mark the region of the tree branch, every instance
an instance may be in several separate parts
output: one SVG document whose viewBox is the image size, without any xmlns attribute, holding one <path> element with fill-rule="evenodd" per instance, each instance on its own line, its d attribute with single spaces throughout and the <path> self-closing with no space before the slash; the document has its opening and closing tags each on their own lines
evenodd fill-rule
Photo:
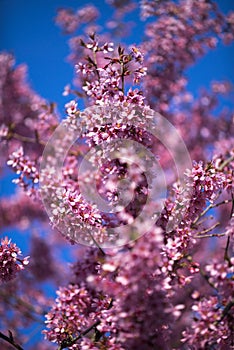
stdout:
<svg viewBox="0 0 234 350">
<path fill-rule="evenodd" d="M 225 317 L 227 316 L 234 305 L 234 299 L 232 299 L 225 307 L 222 313 L 222 314 L 221 318 L 216 322 L 218 323 L 222 322 Z"/>
<path fill-rule="evenodd" d="M 230 241 L 230 236 L 228 235 L 227 243 L 226 244 L 224 256 L 224 261 L 225 259 L 228 263 L 228 266 L 231 267 L 232 265 L 231 260 L 229 256 L 228 252 Z"/>
<path fill-rule="evenodd" d="M 226 234 L 215 234 L 215 233 L 207 235 L 206 234 L 214 229 L 221 224 L 218 222 L 217 221 L 214 225 L 198 233 L 197 234 L 195 237 L 195 238 L 199 238 L 215 236 L 223 236 Z"/>
<path fill-rule="evenodd" d="M 8 137 L 8 139 L 14 138 L 23 142 L 34 143 L 35 143 L 45 146 L 46 144 L 46 142 L 44 142 L 40 140 L 39 141 L 38 135 L 36 136 L 35 134 L 36 138 L 33 138 L 21 135 L 14 132 L 15 133 L 10 133 Z"/>
<path fill-rule="evenodd" d="M 61 350 L 67 348 L 69 346 L 73 345 L 80 339 L 87 334 L 93 329 L 100 324 L 100 321 L 98 320 L 89 327 L 86 329 L 76 337 L 72 339 L 63 341 L 59 347 L 58 350 Z"/>
<path fill-rule="evenodd" d="M 231 156 L 224 161 L 218 168 L 219 171 L 222 171 L 225 167 L 226 166 L 231 162 L 234 160 L 234 155 Z"/>
<path fill-rule="evenodd" d="M 1 332 L 0 333 L 0 338 L 4 340 L 13 346 L 15 349 L 20 350 L 24 350 L 19 344 L 15 343 L 13 336 L 11 331 L 7 331 L 9 332 L 9 337 L 5 335 Z"/>
<path fill-rule="evenodd" d="M 211 281 L 210 283 L 209 277 L 205 272 L 205 271 L 200 268 L 199 271 L 201 275 L 206 281 L 209 285 L 210 287 L 217 291 L 217 289 L 213 283 Z"/>
<path fill-rule="evenodd" d="M 88 233 L 96 247 L 97 247 L 104 257 L 105 255 L 106 257 L 106 254 L 104 250 L 103 250 L 99 244 L 95 239 L 91 233 L 89 231 Z"/>
<path fill-rule="evenodd" d="M 217 207 L 221 205 L 229 203 L 233 201 L 233 199 L 226 199 L 228 200 L 224 200 L 215 204 L 211 204 L 206 207 L 200 215 L 198 215 L 198 216 L 193 222 L 191 226 L 194 227 L 201 217 L 205 215 L 209 210 Z"/>
<path fill-rule="evenodd" d="M 218 237 L 223 237 L 227 234 L 223 233 L 218 234 L 214 233 L 212 234 L 208 234 L 195 236 L 195 238 L 203 238 Z"/>
</svg>

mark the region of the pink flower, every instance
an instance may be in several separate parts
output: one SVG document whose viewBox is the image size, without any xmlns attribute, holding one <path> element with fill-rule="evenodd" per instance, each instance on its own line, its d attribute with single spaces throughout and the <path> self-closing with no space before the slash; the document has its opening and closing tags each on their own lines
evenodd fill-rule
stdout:
<svg viewBox="0 0 234 350">
<path fill-rule="evenodd" d="M 142 52 L 141 53 L 140 49 L 134 46 L 131 50 L 132 50 L 132 55 L 136 61 L 137 62 L 142 63 L 144 58 L 144 56 Z"/>
<path fill-rule="evenodd" d="M 39 181 L 39 174 L 38 167 L 36 163 L 36 161 L 31 161 L 28 156 L 24 155 L 23 147 L 20 147 L 19 149 L 15 151 L 9 156 L 9 160 L 7 161 L 7 165 L 11 166 L 16 173 L 16 174 L 20 175 L 19 178 L 13 180 L 14 183 L 18 184 L 26 190 L 28 190 L 29 186 L 31 185 L 33 190 L 35 183 L 36 185 Z M 32 193 L 29 190 L 29 194 Z"/>
<path fill-rule="evenodd" d="M 17 275 L 19 271 L 23 270 L 26 265 L 28 265 L 29 261 L 29 256 L 28 256 L 24 258 L 20 258 L 21 252 L 21 250 L 13 243 L 6 237 L 3 239 L 1 239 L 0 252 L 0 281 L 2 282 L 6 282 L 15 278 Z"/>
</svg>

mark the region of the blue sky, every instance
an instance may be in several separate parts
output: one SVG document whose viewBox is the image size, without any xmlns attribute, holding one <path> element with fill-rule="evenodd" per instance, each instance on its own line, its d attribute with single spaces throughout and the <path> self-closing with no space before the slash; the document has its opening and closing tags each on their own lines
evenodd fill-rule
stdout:
<svg viewBox="0 0 234 350">
<path fill-rule="evenodd" d="M 61 30 L 54 22 L 57 9 L 61 7 L 79 8 L 83 5 L 92 3 L 92 1 L 82 0 L 83 1 L 73 0 L 38 0 L 34 1 L 28 0 L 0 0 L 0 50 L 6 50 L 14 53 L 17 63 L 26 63 L 28 66 L 28 72 L 29 80 L 33 88 L 42 96 L 52 101 L 58 102 L 59 108 L 62 109 L 66 100 L 62 95 L 64 86 L 72 80 L 73 73 L 73 69 L 66 59 L 69 53 L 68 40 L 69 37 L 64 35 Z M 102 13 L 101 21 L 108 19 L 110 15 L 111 7 L 106 5 L 104 0 L 93 1 Z"/>
</svg>

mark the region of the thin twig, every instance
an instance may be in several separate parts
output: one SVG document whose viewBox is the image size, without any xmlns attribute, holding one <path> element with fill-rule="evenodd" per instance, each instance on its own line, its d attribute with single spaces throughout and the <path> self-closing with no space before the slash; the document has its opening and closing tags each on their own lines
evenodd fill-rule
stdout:
<svg viewBox="0 0 234 350">
<path fill-rule="evenodd" d="M 219 233 L 221 234 L 216 233 L 218 234 L 214 233 L 213 234 L 201 235 L 195 236 L 195 238 L 203 238 L 218 237 L 222 237 L 226 236 L 226 233 Z"/>
<path fill-rule="evenodd" d="M 231 193 L 232 199 L 232 206 L 230 215 L 230 219 L 231 219 L 234 213 L 234 193 L 233 192 Z"/>
<path fill-rule="evenodd" d="M 93 242 L 98 249 L 99 249 L 103 256 L 106 256 L 106 254 L 99 244 L 98 243 L 90 232 L 87 233 L 90 235 L 90 236 Z"/>
<path fill-rule="evenodd" d="M 200 226 L 200 225 L 209 220 L 210 220 L 214 219 L 213 215 L 208 215 L 210 216 L 207 216 L 201 219 L 196 225 L 196 227 Z M 192 228 L 194 228 L 193 226 Z"/>
<path fill-rule="evenodd" d="M 196 225 L 196 224 L 202 216 L 204 216 L 209 210 L 217 207 L 221 205 L 229 203 L 233 201 L 233 199 L 226 199 L 228 200 L 224 200 L 215 204 L 211 204 L 203 210 L 203 212 L 193 221 L 192 226 L 192 227 Z"/>
<path fill-rule="evenodd" d="M 9 337 L 5 335 L 1 332 L 0 333 L 0 338 L 4 340 L 10 344 L 18 350 L 24 350 L 19 344 L 15 343 L 12 333 L 12 332 L 9 331 Z"/>
<path fill-rule="evenodd" d="M 14 138 L 23 142 L 34 143 L 35 143 L 45 146 L 46 144 L 46 143 L 38 139 L 38 137 L 34 138 L 32 138 L 25 136 L 15 133 L 13 133 L 9 135 L 9 138 Z"/>
<path fill-rule="evenodd" d="M 233 266 L 232 265 L 231 259 L 230 258 L 228 252 L 230 241 L 230 236 L 228 235 L 226 246 L 225 248 L 224 259 L 225 260 L 228 262 L 229 267 Z"/>
<path fill-rule="evenodd" d="M 74 338 L 71 340 L 66 341 L 66 340 L 62 342 L 63 343 L 59 346 L 58 350 L 61 350 L 67 348 L 69 346 L 73 345 L 80 339 L 87 334 L 94 328 L 100 324 L 100 321 L 98 320 L 85 330 L 81 333 L 75 338 Z"/>
<path fill-rule="evenodd" d="M 121 62 L 121 85 L 122 85 L 121 89 L 124 94 L 125 87 L 124 82 L 124 64 L 125 63 Z"/>
<path fill-rule="evenodd" d="M 210 282 L 208 274 L 207 276 L 206 274 L 200 267 L 200 271 L 199 269 L 201 275 L 206 281 L 209 285 L 211 287 L 217 291 L 217 289 L 213 283 L 211 282 Z"/>
<path fill-rule="evenodd" d="M 222 171 L 225 167 L 227 165 L 234 160 L 234 155 L 231 156 L 224 161 L 218 168 L 219 171 Z"/>
<path fill-rule="evenodd" d="M 218 223 L 217 221 L 214 225 L 198 233 L 197 232 L 197 237 L 201 237 L 201 235 L 205 234 L 211 231 L 216 228 L 216 227 L 220 225 L 219 221 Z"/>
<path fill-rule="evenodd" d="M 222 314 L 221 318 L 216 322 L 218 323 L 222 322 L 222 321 L 229 313 L 231 309 L 234 305 L 234 299 L 232 299 L 225 307 L 222 313 Z"/>
<path fill-rule="evenodd" d="M 230 242 L 230 235 L 228 235 L 226 246 L 225 248 L 224 259 L 225 260 L 228 262 L 228 266 L 231 267 L 232 265 L 232 263 L 228 253 Z M 231 195 L 232 197 L 232 206 L 230 215 L 230 219 L 232 218 L 234 210 L 234 196 L 233 191 Z"/>
</svg>

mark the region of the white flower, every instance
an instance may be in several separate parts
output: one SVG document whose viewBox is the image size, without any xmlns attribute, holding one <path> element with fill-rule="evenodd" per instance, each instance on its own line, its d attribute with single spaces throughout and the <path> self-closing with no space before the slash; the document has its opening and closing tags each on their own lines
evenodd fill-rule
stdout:
<svg viewBox="0 0 234 350">
<path fill-rule="evenodd" d="M 71 101 L 65 105 L 66 111 L 69 116 L 74 115 L 77 111 L 77 107 L 78 105 L 76 101 L 74 100 Z"/>
<path fill-rule="evenodd" d="M 108 43 L 105 43 L 102 48 L 104 53 L 106 53 L 114 51 L 114 47 L 113 49 L 114 43 L 112 42 Z"/>
</svg>

